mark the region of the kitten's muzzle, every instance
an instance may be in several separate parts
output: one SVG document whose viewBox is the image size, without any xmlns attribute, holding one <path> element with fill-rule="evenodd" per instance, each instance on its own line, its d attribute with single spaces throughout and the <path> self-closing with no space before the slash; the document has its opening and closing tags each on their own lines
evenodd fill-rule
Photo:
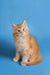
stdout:
<svg viewBox="0 0 50 75">
<path fill-rule="evenodd" d="M 23 32 L 19 32 L 22 34 L 23 36 Z"/>
</svg>

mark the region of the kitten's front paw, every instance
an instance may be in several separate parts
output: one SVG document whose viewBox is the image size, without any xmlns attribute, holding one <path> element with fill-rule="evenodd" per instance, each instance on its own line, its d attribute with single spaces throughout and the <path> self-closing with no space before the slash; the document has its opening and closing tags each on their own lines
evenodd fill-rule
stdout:
<svg viewBox="0 0 50 75">
<path fill-rule="evenodd" d="M 25 62 L 21 62 L 21 65 L 23 66 L 27 65 L 23 63 Z"/>
<path fill-rule="evenodd" d="M 13 61 L 16 62 L 19 60 L 17 58 L 13 58 Z"/>
</svg>

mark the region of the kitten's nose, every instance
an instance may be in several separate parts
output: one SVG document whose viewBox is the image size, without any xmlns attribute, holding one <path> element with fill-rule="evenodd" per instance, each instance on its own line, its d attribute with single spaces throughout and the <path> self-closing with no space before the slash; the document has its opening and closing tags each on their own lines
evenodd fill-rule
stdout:
<svg viewBox="0 0 50 75">
<path fill-rule="evenodd" d="M 23 34 L 23 32 L 20 33 Z"/>
</svg>

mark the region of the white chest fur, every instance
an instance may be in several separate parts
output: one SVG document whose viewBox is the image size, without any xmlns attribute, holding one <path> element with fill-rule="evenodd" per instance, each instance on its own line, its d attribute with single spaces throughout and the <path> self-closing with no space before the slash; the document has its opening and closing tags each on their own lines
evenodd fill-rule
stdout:
<svg viewBox="0 0 50 75">
<path fill-rule="evenodd" d="M 16 49 L 21 52 L 26 52 L 24 51 L 28 50 L 28 46 L 29 48 L 28 44 L 27 39 L 25 39 L 21 37 L 22 38 L 19 38 L 16 42 Z"/>
</svg>

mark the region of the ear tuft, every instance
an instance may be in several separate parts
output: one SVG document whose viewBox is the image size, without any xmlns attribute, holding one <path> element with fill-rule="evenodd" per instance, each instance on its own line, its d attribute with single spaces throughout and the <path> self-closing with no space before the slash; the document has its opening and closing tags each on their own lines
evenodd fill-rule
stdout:
<svg viewBox="0 0 50 75">
<path fill-rule="evenodd" d="M 15 24 L 11 23 L 13 28 L 17 27 L 16 26 Z"/>
<path fill-rule="evenodd" d="M 27 26 L 26 21 L 26 19 L 24 19 L 23 25 Z"/>
</svg>

